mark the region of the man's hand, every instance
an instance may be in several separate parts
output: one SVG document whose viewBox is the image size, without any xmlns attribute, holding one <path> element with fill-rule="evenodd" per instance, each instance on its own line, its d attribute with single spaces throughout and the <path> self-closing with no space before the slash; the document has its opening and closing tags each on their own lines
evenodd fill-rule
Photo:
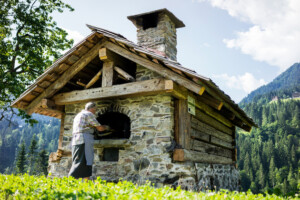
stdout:
<svg viewBox="0 0 300 200">
<path fill-rule="evenodd" d="M 107 131 L 111 129 L 110 128 L 108 125 L 102 125 L 100 126 L 96 126 L 96 129 L 101 132 L 103 131 Z"/>
</svg>

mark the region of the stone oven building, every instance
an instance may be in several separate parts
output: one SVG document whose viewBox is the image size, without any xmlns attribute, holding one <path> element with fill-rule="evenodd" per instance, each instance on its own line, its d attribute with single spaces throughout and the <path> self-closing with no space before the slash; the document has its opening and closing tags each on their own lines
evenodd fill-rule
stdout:
<svg viewBox="0 0 300 200">
<path fill-rule="evenodd" d="M 74 116 L 83 108 L 85 103 L 89 101 L 95 101 L 99 107 L 98 120 L 104 124 L 108 124 L 116 130 L 114 134 L 97 141 L 94 146 L 96 150 L 93 172 L 94 177 L 98 176 L 109 181 L 128 180 L 138 183 L 144 183 L 147 179 L 158 186 L 165 185 L 179 185 L 187 189 L 205 189 L 224 188 L 232 190 L 237 190 L 239 186 L 239 177 L 236 162 L 237 155 L 235 139 L 235 128 L 239 127 L 249 132 L 255 124 L 240 108 L 209 79 L 198 74 L 194 71 L 181 66 L 176 60 L 176 28 L 184 27 L 184 23 L 166 9 L 155 11 L 127 17 L 137 28 L 138 44 L 133 43 L 121 35 L 103 29 L 87 25 L 93 32 L 66 53 L 50 67 L 17 99 L 12 103 L 13 107 L 25 110 L 28 114 L 35 113 L 55 117 L 61 119 L 61 126 L 59 140 L 58 151 L 50 154 L 49 163 L 49 174 L 59 177 L 67 176 L 71 163 L 70 143 L 72 136 L 72 125 Z"/>
</svg>

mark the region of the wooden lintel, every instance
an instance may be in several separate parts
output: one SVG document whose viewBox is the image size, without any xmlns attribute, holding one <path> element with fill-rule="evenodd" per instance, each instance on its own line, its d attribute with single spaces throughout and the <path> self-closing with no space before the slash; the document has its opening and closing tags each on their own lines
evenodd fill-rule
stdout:
<svg viewBox="0 0 300 200">
<path fill-rule="evenodd" d="M 125 97 L 134 96 L 147 95 L 160 94 L 166 92 L 165 85 L 165 79 L 152 79 L 150 80 L 142 81 L 138 82 L 134 82 L 118 85 L 114 85 L 109 87 L 105 87 L 89 89 L 69 92 L 67 93 L 62 93 L 54 96 L 55 103 L 58 105 L 62 105 L 86 101 L 104 99 L 104 98 Z"/>
<path fill-rule="evenodd" d="M 231 158 L 227 158 L 222 156 L 214 155 L 202 152 L 195 151 L 183 149 L 175 149 L 173 153 L 173 160 L 176 161 L 182 162 L 189 161 L 202 163 L 217 164 L 233 164 L 234 162 Z"/>
<path fill-rule="evenodd" d="M 97 56 L 98 56 L 99 50 L 105 43 L 97 43 L 92 49 L 83 56 L 75 63 L 70 67 L 53 83 L 47 88 L 37 97 L 36 97 L 26 109 L 25 111 L 29 114 L 32 114 L 37 105 L 39 104 L 42 99 L 53 95 L 56 91 L 60 89 L 75 75 L 81 70 L 91 61 Z"/>
<path fill-rule="evenodd" d="M 135 80 L 132 76 L 122 69 L 116 66 L 115 65 L 114 70 L 126 79 L 126 80 L 131 81 L 135 81 Z"/>
<path fill-rule="evenodd" d="M 202 95 L 205 90 L 204 86 L 199 85 L 188 79 L 176 73 L 171 70 L 166 68 L 159 64 L 155 63 L 148 59 L 135 54 L 111 42 L 107 42 L 105 45 L 107 49 L 108 49 L 134 62 L 143 66 L 144 67 L 156 72 L 166 78 L 174 81 L 192 91 L 198 94 Z"/>
</svg>

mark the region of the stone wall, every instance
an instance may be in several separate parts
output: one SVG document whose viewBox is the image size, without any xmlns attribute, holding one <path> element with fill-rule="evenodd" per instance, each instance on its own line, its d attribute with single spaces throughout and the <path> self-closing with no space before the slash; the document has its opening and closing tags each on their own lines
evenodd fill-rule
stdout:
<svg viewBox="0 0 300 200">
<path fill-rule="evenodd" d="M 238 172 L 233 166 L 200 164 L 191 162 L 182 163 L 178 162 L 172 162 L 172 152 L 170 147 L 174 144 L 174 105 L 172 97 L 164 95 L 159 95 L 155 96 L 144 96 L 132 98 L 98 101 L 97 104 L 100 115 L 113 106 L 113 111 L 122 113 L 128 116 L 131 121 L 131 135 L 125 145 L 120 145 L 119 156 L 119 160 L 115 162 L 102 160 L 103 149 L 107 147 L 95 143 L 95 156 L 93 168 L 93 179 L 99 176 L 104 180 L 116 182 L 120 179 L 132 181 L 139 184 L 142 184 L 149 180 L 157 186 L 169 185 L 175 187 L 181 184 L 181 188 L 191 190 L 198 190 L 219 188 L 226 188 L 232 190 L 238 190 Z M 66 111 L 63 141 L 63 149 L 67 151 L 71 150 L 72 125 L 75 115 L 84 108 L 84 103 L 78 104 L 65 105 L 65 113 Z M 69 170 L 71 166 L 71 157 L 62 157 L 59 163 L 49 163 L 49 173 L 53 176 L 60 177 L 67 176 Z"/>
</svg>

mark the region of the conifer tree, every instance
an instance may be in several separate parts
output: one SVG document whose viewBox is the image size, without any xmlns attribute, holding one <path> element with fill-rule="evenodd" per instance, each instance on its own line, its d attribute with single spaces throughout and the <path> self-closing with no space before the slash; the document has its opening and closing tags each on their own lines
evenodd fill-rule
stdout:
<svg viewBox="0 0 300 200">
<path fill-rule="evenodd" d="M 25 171 L 26 163 L 26 157 L 25 142 L 23 141 L 20 147 L 20 149 L 17 155 L 16 160 L 16 171 L 17 173 L 21 173 L 21 174 L 25 173 L 26 169 Z"/>
<path fill-rule="evenodd" d="M 27 156 L 28 158 L 28 165 L 27 170 L 28 174 L 32 175 L 33 174 L 35 173 L 35 168 L 38 156 L 37 149 L 38 149 L 37 142 L 35 135 L 32 136 L 34 137 L 32 137 L 28 152 Z"/>
<path fill-rule="evenodd" d="M 38 157 L 38 161 L 36 162 L 36 166 L 37 174 L 42 175 L 46 175 L 48 174 L 47 170 L 48 164 L 48 155 L 47 151 L 43 149 L 43 150 L 39 152 Z"/>
<path fill-rule="evenodd" d="M 270 162 L 269 173 L 269 179 L 272 187 L 276 186 L 275 185 L 276 178 L 275 169 L 276 167 L 275 166 L 274 157 L 272 157 Z"/>
</svg>

